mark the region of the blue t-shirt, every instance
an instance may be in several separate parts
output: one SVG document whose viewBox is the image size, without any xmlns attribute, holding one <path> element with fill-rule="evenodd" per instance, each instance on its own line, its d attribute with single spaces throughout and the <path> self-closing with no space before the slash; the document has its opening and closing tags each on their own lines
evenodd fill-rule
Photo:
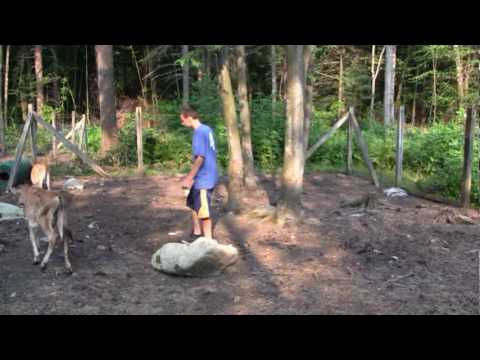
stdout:
<svg viewBox="0 0 480 360">
<path fill-rule="evenodd" d="M 214 188 L 218 180 L 217 164 L 215 143 L 212 129 L 206 125 L 202 124 L 194 131 L 192 142 L 193 156 L 194 160 L 197 156 L 201 156 L 204 158 L 204 162 L 197 173 L 194 179 L 194 183 L 193 187 L 197 189 L 210 189 Z"/>
</svg>

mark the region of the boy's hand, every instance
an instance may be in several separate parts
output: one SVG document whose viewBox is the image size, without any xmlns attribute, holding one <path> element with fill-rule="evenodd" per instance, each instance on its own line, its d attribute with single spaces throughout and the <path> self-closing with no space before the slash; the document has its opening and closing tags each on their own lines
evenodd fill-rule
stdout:
<svg viewBox="0 0 480 360">
<path fill-rule="evenodd" d="M 181 179 L 181 183 L 183 188 L 191 188 L 193 184 L 193 179 L 191 177 L 187 176 L 186 176 Z"/>
</svg>

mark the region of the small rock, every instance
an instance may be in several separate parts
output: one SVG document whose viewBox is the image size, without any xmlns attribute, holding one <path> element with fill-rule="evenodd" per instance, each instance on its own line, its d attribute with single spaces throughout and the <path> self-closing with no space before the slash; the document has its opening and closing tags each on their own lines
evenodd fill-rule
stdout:
<svg viewBox="0 0 480 360">
<path fill-rule="evenodd" d="M 97 227 L 96 226 L 97 222 L 95 221 L 91 223 L 88 225 L 88 226 L 89 229 L 93 229 Z"/>
<path fill-rule="evenodd" d="M 211 287 L 207 287 L 202 290 L 202 295 L 210 295 L 215 293 L 218 291 L 215 288 Z"/>
<path fill-rule="evenodd" d="M 391 188 L 384 190 L 384 194 L 388 197 L 404 197 L 408 196 L 407 192 L 404 190 L 400 188 L 398 188 L 392 187 L 394 188 Z"/>
<path fill-rule="evenodd" d="M 74 178 L 70 178 L 64 182 L 63 188 L 66 190 L 83 190 L 84 188 L 84 183 L 81 181 Z"/>
<path fill-rule="evenodd" d="M 390 258 L 396 261 L 399 261 L 399 258 L 396 256 L 393 256 Z"/>
<path fill-rule="evenodd" d="M 321 221 L 319 219 L 312 217 L 305 220 L 306 225 L 307 224 L 312 225 L 320 225 L 321 223 Z"/>
<path fill-rule="evenodd" d="M 235 303 L 239 303 L 241 299 L 240 296 L 235 296 L 233 302 Z"/>
<path fill-rule="evenodd" d="M 10 296 L 10 298 L 12 298 L 16 297 L 16 292 L 13 292 Z"/>
<path fill-rule="evenodd" d="M 1 253 L 6 251 L 6 247 L 4 245 L 0 244 L 0 255 Z"/>
<path fill-rule="evenodd" d="M 98 244 L 97 249 L 103 251 L 107 250 L 107 247 L 103 245 L 99 245 Z"/>
</svg>

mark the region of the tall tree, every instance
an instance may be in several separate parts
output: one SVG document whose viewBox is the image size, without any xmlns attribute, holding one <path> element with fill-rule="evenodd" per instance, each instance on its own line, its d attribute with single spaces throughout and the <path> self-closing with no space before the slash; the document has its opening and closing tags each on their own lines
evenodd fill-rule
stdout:
<svg viewBox="0 0 480 360">
<path fill-rule="evenodd" d="M 137 71 L 140 87 L 142 95 L 142 99 L 145 106 L 147 104 L 146 87 L 142 79 L 143 79 L 140 68 L 139 63 L 137 59 L 133 45 L 130 45 L 130 49 L 132 54 L 132 59 L 135 65 L 135 67 Z"/>
<path fill-rule="evenodd" d="M 88 61 L 88 47 L 89 46 L 85 45 L 85 88 L 86 96 L 85 94 L 86 102 L 86 118 L 87 124 L 90 124 L 90 116 L 89 97 L 89 80 Z"/>
<path fill-rule="evenodd" d="M 390 126 L 393 124 L 394 116 L 394 104 L 395 82 L 396 51 L 396 45 L 386 45 L 385 66 L 385 81 L 384 104 L 384 126 Z"/>
<path fill-rule="evenodd" d="M 304 149 L 305 153 L 307 152 L 309 143 L 309 139 L 311 119 L 313 115 L 313 87 L 308 78 L 309 69 L 311 65 L 312 61 L 311 61 L 313 49 L 314 45 L 306 45 L 304 49 L 304 92 L 305 90 L 304 99 L 304 132 L 303 136 L 304 142 Z"/>
<path fill-rule="evenodd" d="M 437 106 L 437 65 L 438 59 L 437 54 L 437 50 L 435 46 L 431 46 L 432 56 L 432 60 L 433 82 L 433 100 L 432 104 L 433 118 L 433 121 L 431 115 L 430 117 L 430 121 L 434 123 L 436 122 Z"/>
<path fill-rule="evenodd" d="M 243 162 L 242 151 L 238 126 L 234 95 L 233 93 L 229 65 L 229 61 L 228 46 L 222 47 L 222 55 L 220 59 L 219 86 L 222 103 L 222 110 L 228 136 L 228 149 L 229 153 L 228 176 L 228 202 L 227 206 L 230 210 L 235 211 L 239 210 L 243 207 L 242 194 L 244 187 Z"/>
<path fill-rule="evenodd" d="M 54 46 L 50 46 L 49 48 L 52 56 L 53 79 L 52 80 L 52 88 L 54 103 L 54 105 L 56 108 L 60 106 L 61 102 L 60 97 L 60 85 L 59 87 L 60 79 L 59 75 L 60 73 L 60 69 L 59 60 L 57 54 L 57 50 Z"/>
<path fill-rule="evenodd" d="M 375 120 L 374 107 L 375 102 L 376 84 L 376 80 L 378 76 L 381 66 L 383 55 L 385 51 L 385 45 L 382 49 L 378 58 L 378 61 L 376 65 L 376 46 L 372 45 L 371 68 L 371 88 L 370 111 L 370 120 Z"/>
<path fill-rule="evenodd" d="M 4 129 L 4 121 L 2 112 L 0 110 L 0 156 L 2 156 L 5 150 Z M 2 84 L 3 80 L 3 45 L 0 45 L 0 84 Z M 1 85 L 0 87 L 0 109 L 4 108 L 3 107 L 2 104 L 3 98 L 1 89 Z"/>
<path fill-rule="evenodd" d="M 251 118 L 248 99 L 247 76 L 247 67 L 245 49 L 245 45 L 238 45 L 236 48 L 236 58 L 238 74 L 238 92 L 240 116 L 241 142 L 244 165 L 244 175 L 245 185 L 249 188 L 254 188 L 256 185 L 256 180 L 251 138 Z"/>
<path fill-rule="evenodd" d="M 277 208 L 276 216 L 278 221 L 282 223 L 288 218 L 297 216 L 301 206 L 301 196 L 303 188 L 304 160 L 305 156 L 304 133 L 304 79 L 305 75 L 304 68 L 304 45 L 287 45 L 287 86 L 286 90 L 287 96 L 286 120 L 284 158 L 282 177 L 281 193 Z"/>
<path fill-rule="evenodd" d="M 460 47 L 459 45 L 454 45 L 455 57 L 456 68 L 457 86 L 457 92 L 458 98 L 459 108 L 463 108 L 464 104 L 464 69 L 462 56 L 461 52 Z"/>
<path fill-rule="evenodd" d="M 8 94 L 9 74 L 9 65 L 10 49 L 10 45 L 7 45 L 6 49 L 5 66 L 4 88 L 4 104 L 3 114 L 4 122 L 7 126 L 8 122 Z"/>
<path fill-rule="evenodd" d="M 114 70 L 113 57 L 113 45 L 95 45 L 99 94 L 100 117 L 102 129 L 102 136 L 101 153 L 103 157 L 109 149 L 117 142 L 117 130 L 115 104 Z"/>
<path fill-rule="evenodd" d="M 43 106 L 44 102 L 43 79 L 43 72 L 42 49 L 42 45 L 35 45 L 34 51 L 35 65 L 36 92 L 36 109 L 37 113 L 41 113 Z"/>
<path fill-rule="evenodd" d="M 276 107 L 277 94 L 276 67 L 276 49 L 275 45 L 271 45 L 271 77 L 272 89 L 271 93 L 272 99 L 272 112 L 273 116 L 275 115 Z"/>
<path fill-rule="evenodd" d="M 338 96 L 338 100 L 339 106 L 337 115 L 340 117 L 344 114 L 345 110 L 344 93 L 344 63 L 345 51 L 345 47 L 341 45 L 338 46 L 339 64 L 339 75 Z"/>
<path fill-rule="evenodd" d="M 190 69 L 188 56 L 189 46 L 187 45 L 182 45 L 182 57 L 183 61 L 182 70 L 183 77 L 182 75 L 183 83 L 182 81 L 183 95 L 183 100 L 182 102 L 184 106 L 188 106 L 189 104 L 189 71 Z"/>
</svg>

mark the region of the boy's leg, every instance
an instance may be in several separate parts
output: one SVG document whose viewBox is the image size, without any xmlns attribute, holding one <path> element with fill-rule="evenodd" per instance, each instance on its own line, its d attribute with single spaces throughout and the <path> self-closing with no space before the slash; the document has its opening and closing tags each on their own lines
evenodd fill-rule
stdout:
<svg viewBox="0 0 480 360">
<path fill-rule="evenodd" d="M 213 238 L 212 236 L 211 203 L 211 195 L 214 189 L 200 189 L 200 207 L 199 211 L 198 216 L 201 221 L 203 232 L 204 237 L 211 239 Z"/>
<path fill-rule="evenodd" d="M 196 211 L 194 210 L 192 210 L 192 225 L 193 223 L 192 230 L 194 235 L 202 236 L 202 230 L 198 216 Z"/>
<path fill-rule="evenodd" d="M 203 233 L 205 238 L 212 239 L 212 222 L 211 218 L 206 218 L 208 219 L 202 219 L 202 225 Z"/>
<path fill-rule="evenodd" d="M 195 191 L 193 187 L 192 187 L 187 197 L 186 204 L 192 211 L 192 234 L 196 236 L 201 236 L 202 232 L 201 226 L 196 209 L 198 209 L 198 204 L 197 206 L 198 200 L 195 198 L 198 196 Z"/>
</svg>

